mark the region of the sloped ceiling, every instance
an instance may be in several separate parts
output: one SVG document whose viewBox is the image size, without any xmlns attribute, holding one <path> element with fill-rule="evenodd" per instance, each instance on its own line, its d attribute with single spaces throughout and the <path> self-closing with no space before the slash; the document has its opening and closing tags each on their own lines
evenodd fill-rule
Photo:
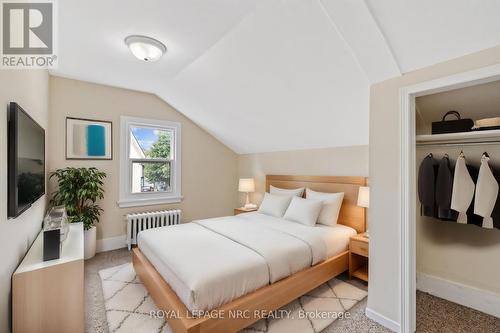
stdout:
<svg viewBox="0 0 500 333">
<path fill-rule="evenodd" d="M 403 73 L 500 44 L 500 21 L 496 15 L 500 10 L 500 2 L 493 0 L 474 1 L 466 0 L 417 1 L 383 0 L 152 0 L 130 1 L 108 0 L 59 0 L 59 67 L 51 74 L 154 93 L 159 96 L 238 153 L 246 153 L 368 144 L 369 84 L 397 76 Z M 158 63 L 147 63 L 136 61 L 122 41 L 130 34 L 142 34 L 156 38 L 167 44 L 168 52 Z"/>
</svg>

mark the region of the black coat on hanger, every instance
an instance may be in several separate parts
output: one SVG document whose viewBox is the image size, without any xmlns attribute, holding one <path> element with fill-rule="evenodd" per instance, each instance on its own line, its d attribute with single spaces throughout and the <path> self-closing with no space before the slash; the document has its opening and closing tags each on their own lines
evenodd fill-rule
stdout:
<svg viewBox="0 0 500 333">
<path fill-rule="evenodd" d="M 491 216 L 493 219 L 493 224 L 495 228 L 500 229 L 500 193 L 498 196 L 493 210 Z M 500 185 L 500 171 L 493 169 L 493 173 L 498 184 L 499 183 Z"/>
<path fill-rule="evenodd" d="M 437 207 L 435 197 L 435 188 L 436 180 L 438 169 L 438 164 L 431 153 L 424 158 L 419 168 L 418 179 L 418 191 L 419 199 L 422 205 L 421 209 L 422 215 L 427 216 L 433 217 L 437 217 Z"/>
</svg>

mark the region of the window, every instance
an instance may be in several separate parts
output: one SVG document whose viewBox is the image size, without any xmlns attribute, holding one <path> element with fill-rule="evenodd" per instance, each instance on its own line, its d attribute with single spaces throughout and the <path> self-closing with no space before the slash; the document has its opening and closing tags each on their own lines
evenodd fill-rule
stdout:
<svg viewBox="0 0 500 333">
<path fill-rule="evenodd" d="M 181 124 L 172 122 L 128 117 L 121 117 L 121 139 L 120 184 L 120 199 L 118 203 L 120 207 L 127 207 L 181 202 L 181 192 L 180 143 Z"/>
</svg>

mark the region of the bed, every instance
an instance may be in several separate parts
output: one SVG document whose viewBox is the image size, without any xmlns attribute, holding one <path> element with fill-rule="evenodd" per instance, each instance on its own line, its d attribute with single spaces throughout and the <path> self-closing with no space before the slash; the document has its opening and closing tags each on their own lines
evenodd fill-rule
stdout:
<svg viewBox="0 0 500 333">
<path fill-rule="evenodd" d="M 266 190 L 272 185 L 281 188 L 307 187 L 315 191 L 328 192 L 345 192 L 337 226 L 320 226 L 310 227 L 255 212 L 226 217 L 202 220 L 186 224 L 141 233 L 138 240 L 138 247 L 133 249 L 133 263 L 137 274 L 150 293 L 157 306 L 166 312 L 169 324 L 174 332 L 235 332 L 262 318 L 262 314 L 277 309 L 348 269 L 348 241 L 351 236 L 365 230 L 365 211 L 356 205 L 358 187 L 366 185 L 366 177 L 330 177 L 266 176 Z"/>
</svg>

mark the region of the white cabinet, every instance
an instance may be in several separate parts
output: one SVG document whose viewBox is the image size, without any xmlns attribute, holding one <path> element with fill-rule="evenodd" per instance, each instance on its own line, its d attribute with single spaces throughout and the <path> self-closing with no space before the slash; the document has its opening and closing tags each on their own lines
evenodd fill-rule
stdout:
<svg viewBox="0 0 500 333">
<path fill-rule="evenodd" d="M 12 307 L 13 323 L 13 333 L 29 333 L 62 332 L 83 333 L 84 327 L 84 233 L 82 223 L 75 223 L 70 225 L 68 237 L 63 244 L 60 259 L 43 262 L 43 231 L 39 234 L 23 260 L 13 275 L 12 286 L 13 303 Z"/>
</svg>

